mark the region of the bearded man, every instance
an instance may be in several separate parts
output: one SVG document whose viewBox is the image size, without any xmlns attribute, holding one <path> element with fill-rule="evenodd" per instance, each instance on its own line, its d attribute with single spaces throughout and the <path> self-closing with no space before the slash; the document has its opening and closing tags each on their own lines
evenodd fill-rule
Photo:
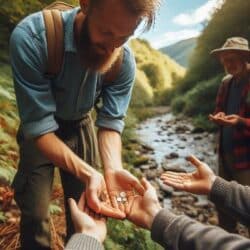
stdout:
<svg viewBox="0 0 250 250">
<path fill-rule="evenodd" d="M 159 0 L 80 0 L 80 6 L 61 13 L 63 21 L 64 35 L 64 44 L 63 63 L 60 73 L 53 77 L 49 77 L 46 73 L 48 66 L 48 54 L 45 24 L 41 11 L 27 17 L 18 24 L 11 35 L 10 44 L 10 51 L 17 105 L 21 121 L 17 136 L 17 140 L 20 150 L 20 158 L 19 167 L 12 185 L 15 191 L 15 199 L 21 211 L 20 231 L 21 249 L 50 249 L 51 240 L 50 231 L 49 206 L 55 166 L 59 167 L 64 192 L 67 228 L 67 240 L 74 232 L 67 203 L 69 196 L 77 201 L 84 189 L 88 206 L 97 213 L 117 218 L 124 218 L 130 209 L 132 200 L 135 193 L 143 194 L 144 190 L 139 181 L 122 167 L 121 150 L 121 135 L 124 125 L 123 119 L 128 107 L 135 75 L 135 62 L 133 54 L 125 43 L 134 32 L 140 23 L 145 21 L 146 28 L 150 28 L 154 22 L 156 10 L 159 4 Z M 122 62 L 115 80 L 110 84 L 106 84 L 104 75 L 120 57 L 122 50 Z M 99 109 L 95 124 L 98 128 L 97 143 L 90 112 L 100 94 L 102 98 L 102 105 Z M 104 170 L 104 176 L 97 171 L 98 146 Z M 106 202 L 106 197 L 110 198 L 111 204 Z"/>
</svg>

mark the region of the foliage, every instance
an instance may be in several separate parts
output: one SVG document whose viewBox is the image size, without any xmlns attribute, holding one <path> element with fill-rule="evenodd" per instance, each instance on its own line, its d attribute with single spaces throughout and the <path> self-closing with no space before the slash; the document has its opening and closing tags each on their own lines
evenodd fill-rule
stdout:
<svg viewBox="0 0 250 250">
<path fill-rule="evenodd" d="M 136 73 L 136 78 L 132 95 L 131 104 L 131 106 L 136 107 L 143 107 L 154 104 L 153 103 L 153 99 L 154 95 L 153 90 L 149 83 L 148 79 L 144 72 L 141 70 L 137 70 Z"/>
<path fill-rule="evenodd" d="M 128 249 L 133 250 L 161 250 L 162 248 L 157 244 L 153 242 L 150 238 L 150 233 L 147 231 L 143 229 L 138 228 L 128 221 L 127 220 L 123 221 L 118 221 L 110 219 L 108 221 L 108 234 L 109 236 L 105 242 L 104 245 L 106 250 L 124 250 Z M 115 243 L 113 240 L 110 239 L 115 239 Z M 126 228 L 126 230 L 123 229 Z"/>
<path fill-rule="evenodd" d="M 58 205 L 60 204 L 58 204 L 51 202 L 49 206 L 49 210 L 50 214 L 55 214 L 53 215 L 57 214 L 61 214 L 62 212 L 62 208 Z"/>
<path fill-rule="evenodd" d="M 130 45 L 134 52 L 137 65 L 138 69 L 143 71 L 147 77 L 149 83 L 154 90 L 155 91 L 161 91 L 167 88 L 171 88 L 176 78 L 183 77 L 185 73 L 185 69 L 170 58 L 166 55 L 164 55 L 158 51 L 152 48 L 147 41 L 140 39 L 135 39 L 130 41 Z"/>
</svg>

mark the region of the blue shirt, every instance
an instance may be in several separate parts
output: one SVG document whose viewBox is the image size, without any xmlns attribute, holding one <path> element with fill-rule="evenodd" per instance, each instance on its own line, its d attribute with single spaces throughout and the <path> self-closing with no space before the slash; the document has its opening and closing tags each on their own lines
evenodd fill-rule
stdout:
<svg viewBox="0 0 250 250">
<path fill-rule="evenodd" d="M 84 69 L 80 62 L 75 45 L 73 31 L 74 19 L 79 9 L 78 7 L 68 11 L 62 12 L 62 16 L 64 25 L 64 60 L 61 71 L 53 80 L 49 79 L 44 75 L 47 70 L 47 45 L 45 33 L 45 29 L 42 12 L 38 12 L 28 16 L 17 25 L 12 34 L 10 40 L 10 54 L 18 109 L 21 121 L 21 128 L 26 138 L 33 138 L 46 133 L 52 132 L 58 129 L 58 125 L 55 119 L 55 116 L 65 120 L 76 120 L 81 118 L 85 114 L 91 110 L 101 90 L 103 82 L 103 78 L 101 74 L 88 71 L 88 69 Z M 124 46 L 124 53 L 121 69 L 115 82 L 104 87 L 102 94 L 103 104 L 97 116 L 96 123 L 97 127 L 103 127 L 122 132 L 124 125 L 123 119 L 126 113 L 130 100 L 135 74 L 135 61 L 132 53 L 128 46 Z"/>
</svg>

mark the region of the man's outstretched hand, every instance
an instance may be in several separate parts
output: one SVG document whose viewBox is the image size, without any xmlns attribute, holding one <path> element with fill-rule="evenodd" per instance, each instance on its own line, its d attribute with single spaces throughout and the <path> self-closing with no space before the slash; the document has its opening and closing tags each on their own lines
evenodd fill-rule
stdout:
<svg viewBox="0 0 250 250">
<path fill-rule="evenodd" d="M 105 181 L 103 177 L 100 173 L 95 170 L 94 169 L 91 175 L 86 183 L 86 192 L 85 190 L 86 196 L 87 204 L 91 209 L 97 213 L 99 213 L 109 217 L 112 217 L 118 219 L 124 219 L 126 216 L 125 212 L 116 207 L 111 205 L 109 198 Z"/>
<path fill-rule="evenodd" d="M 139 195 L 143 195 L 145 190 L 143 186 L 136 177 L 126 170 L 122 169 L 115 169 L 109 168 L 105 170 L 105 179 L 107 187 L 108 194 L 111 201 L 112 206 L 116 209 L 118 209 L 126 214 L 128 214 L 130 211 L 135 198 Z"/>
<path fill-rule="evenodd" d="M 190 162 L 196 167 L 196 171 L 195 171 L 191 173 L 179 173 L 168 171 L 162 174 L 161 177 L 164 183 L 177 189 L 197 194 L 209 194 L 216 177 L 215 175 L 208 165 L 200 161 L 194 156 L 190 156 L 186 159 Z"/>
</svg>

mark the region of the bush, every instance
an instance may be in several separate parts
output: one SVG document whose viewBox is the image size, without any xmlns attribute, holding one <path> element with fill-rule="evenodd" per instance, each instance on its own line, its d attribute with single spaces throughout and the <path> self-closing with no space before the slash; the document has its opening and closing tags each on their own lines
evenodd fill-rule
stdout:
<svg viewBox="0 0 250 250">
<path fill-rule="evenodd" d="M 130 105 L 133 107 L 142 107 L 150 105 L 152 105 L 153 101 L 154 93 L 153 95 L 153 90 L 149 83 L 148 79 L 144 72 L 140 70 L 137 70 L 136 73 L 136 77 L 135 84 L 133 90 L 132 96 L 131 103 Z"/>
</svg>

